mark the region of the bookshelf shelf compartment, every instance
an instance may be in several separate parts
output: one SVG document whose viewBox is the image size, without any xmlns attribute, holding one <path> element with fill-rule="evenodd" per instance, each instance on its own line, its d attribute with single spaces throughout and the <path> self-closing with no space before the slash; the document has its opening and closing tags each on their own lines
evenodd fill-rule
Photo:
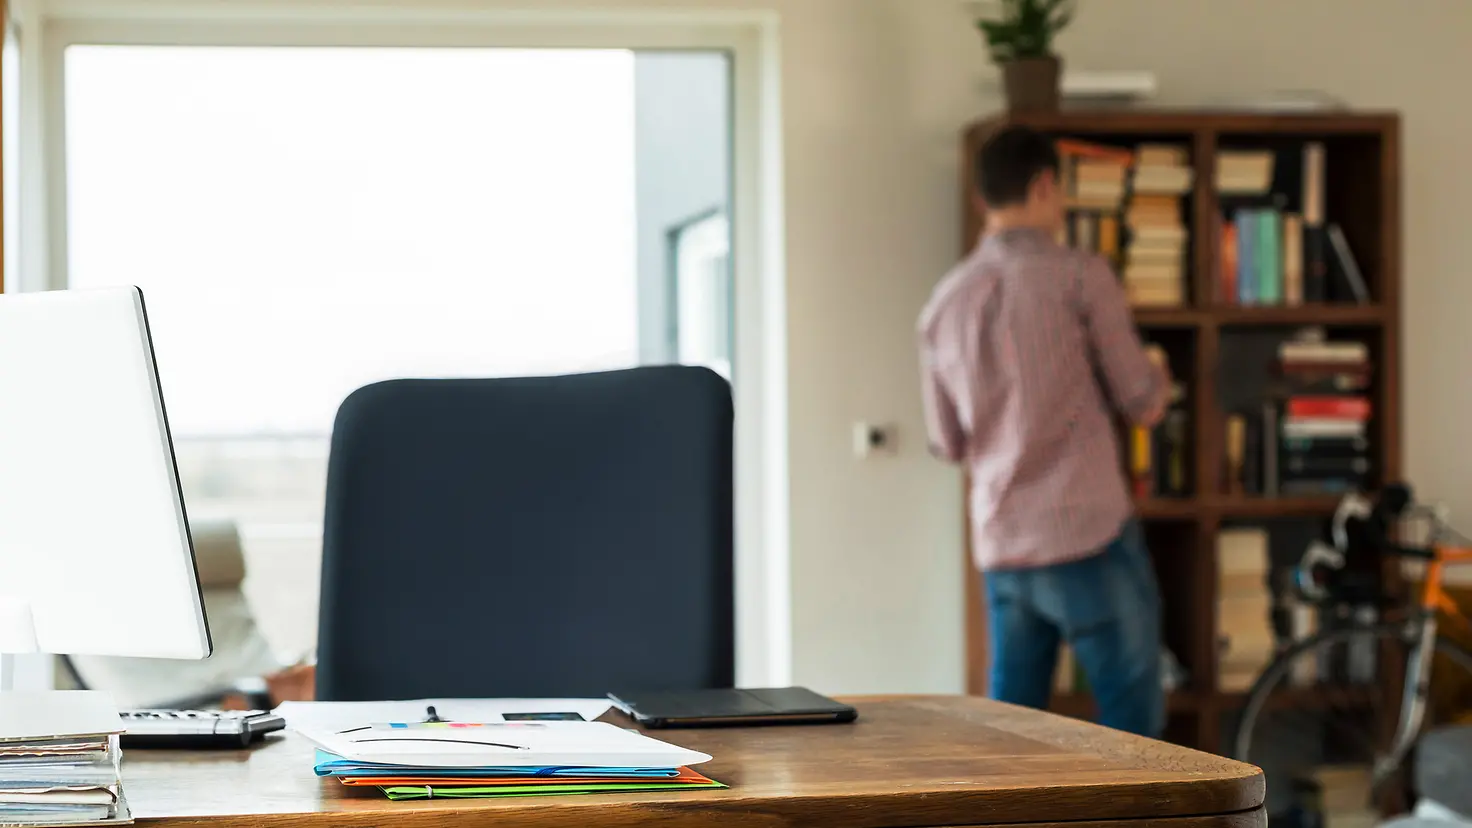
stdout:
<svg viewBox="0 0 1472 828">
<path fill-rule="evenodd" d="M 1387 316 L 1383 305 L 1349 305 L 1319 304 L 1288 307 L 1232 307 L 1220 306 L 1210 309 L 1209 316 L 1218 324 L 1226 326 L 1289 325 L 1318 326 L 1374 326 L 1382 324 Z"/>
<path fill-rule="evenodd" d="M 1138 499 L 1135 505 L 1138 516 L 1146 520 L 1191 520 L 1199 517 L 1204 512 L 1204 504 L 1198 499 L 1193 497 L 1181 498 L 1161 498 Z"/>
<path fill-rule="evenodd" d="M 1295 517 L 1311 518 L 1332 516 L 1339 503 L 1339 497 L 1226 497 L 1217 501 L 1213 512 L 1223 519 L 1265 519 Z"/>
<path fill-rule="evenodd" d="M 1137 325 L 1142 328 L 1194 328 L 1200 326 L 1205 316 L 1202 312 L 1187 308 L 1159 308 L 1139 307 L 1132 310 Z"/>
</svg>

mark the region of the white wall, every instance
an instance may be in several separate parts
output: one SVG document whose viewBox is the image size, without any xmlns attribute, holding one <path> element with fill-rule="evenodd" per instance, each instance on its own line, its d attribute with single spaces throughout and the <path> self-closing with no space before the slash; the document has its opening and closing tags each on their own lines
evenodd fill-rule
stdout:
<svg viewBox="0 0 1472 828">
<path fill-rule="evenodd" d="M 780 14 L 786 205 L 793 668 L 795 680 L 825 691 L 959 691 L 963 685 L 959 476 L 927 459 L 923 447 L 912 334 L 914 315 L 959 248 L 957 145 L 962 124 L 997 108 L 995 82 L 961 0 L 728 0 L 523 0 L 522 7 L 610 10 L 772 8 Z M 1163 102 L 1185 105 L 1279 88 L 1323 87 L 1359 106 L 1396 108 L 1405 112 L 1406 317 L 1408 469 L 1424 490 L 1451 502 L 1455 515 L 1472 525 L 1472 488 L 1459 486 L 1472 453 L 1464 424 L 1472 420 L 1472 385 L 1462 367 L 1472 363 L 1472 327 L 1462 320 L 1472 302 L 1472 235 L 1463 228 L 1472 170 L 1464 148 L 1472 131 L 1472 111 L 1458 102 L 1456 85 L 1470 64 L 1463 45 L 1472 30 L 1472 2 L 1446 0 L 1083 0 L 1076 25 L 1059 43 L 1070 63 L 1097 68 L 1147 68 L 1161 74 Z M 898 456 L 859 463 L 850 454 L 849 425 L 861 418 L 897 423 L 902 447 Z M 483 0 L 477 6 L 509 7 L 514 2 Z"/>
</svg>

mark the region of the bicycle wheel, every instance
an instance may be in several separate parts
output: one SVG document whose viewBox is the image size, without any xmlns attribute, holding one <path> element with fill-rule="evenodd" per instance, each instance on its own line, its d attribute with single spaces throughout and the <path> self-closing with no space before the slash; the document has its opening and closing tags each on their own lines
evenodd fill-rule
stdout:
<svg viewBox="0 0 1472 828">
<path fill-rule="evenodd" d="M 1331 767 L 1347 773 L 1364 770 L 1364 809 L 1374 811 L 1374 795 L 1367 781 L 1377 759 L 1388 755 L 1400 720 L 1404 688 L 1399 681 L 1421 628 L 1397 623 L 1330 629 L 1290 647 L 1272 661 L 1242 699 L 1242 710 L 1231 742 L 1233 757 L 1261 767 L 1268 778 L 1268 814 L 1281 812 L 1293 804 L 1295 783 Z M 1445 724 L 1469 708 L 1467 694 L 1472 685 L 1472 652 L 1447 639 L 1437 638 L 1431 668 L 1432 693 L 1421 729 Z M 1357 682 L 1345 677 L 1345 660 L 1359 658 Z M 1454 695 L 1438 694 L 1437 688 L 1453 688 Z"/>
</svg>

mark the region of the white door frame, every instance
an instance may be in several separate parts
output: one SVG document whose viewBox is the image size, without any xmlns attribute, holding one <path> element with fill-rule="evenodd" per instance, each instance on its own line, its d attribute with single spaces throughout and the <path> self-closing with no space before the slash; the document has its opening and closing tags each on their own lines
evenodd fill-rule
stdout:
<svg viewBox="0 0 1472 828">
<path fill-rule="evenodd" d="M 349 8 L 327 0 L 232 0 L 228 4 L 203 0 L 18 0 L 22 30 L 23 136 L 23 168 L 37 171 L 22 181 L 22 262 L 15 288 L 29 290 L 65 287 L 67 279 L 65 134 L 64 51 L 72 44 L 266 46 L 357 46 L 678 49 L 724 50 L 732 56 L 733 145 L 732 236 L 735 292 L 736 532 L 738 682 L 744 686 L 784 686 L 792 680 L 787 435 L 785 258 L 778 19 L 770 11 L 600 12 L 518 9 L 479 0 L 476 8 L 427 0 L 398 0 Z"/>
</svg>

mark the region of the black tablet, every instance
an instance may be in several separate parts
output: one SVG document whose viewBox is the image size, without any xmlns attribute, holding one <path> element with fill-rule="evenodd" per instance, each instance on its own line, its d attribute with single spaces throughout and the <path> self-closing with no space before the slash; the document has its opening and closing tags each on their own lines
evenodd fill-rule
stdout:
<svg viewBox="0 0 1472 828">
<path fill-rule="evenodd" d="M 690 691 L 609 693 L 614 705 L 644 726 L 654 728 L 739 726 L 843 723 L 855 721 L 858 714 L 856 709 L 804 688 L 790 687 L 765 689 L 726 689 Z"/>
</svg>

